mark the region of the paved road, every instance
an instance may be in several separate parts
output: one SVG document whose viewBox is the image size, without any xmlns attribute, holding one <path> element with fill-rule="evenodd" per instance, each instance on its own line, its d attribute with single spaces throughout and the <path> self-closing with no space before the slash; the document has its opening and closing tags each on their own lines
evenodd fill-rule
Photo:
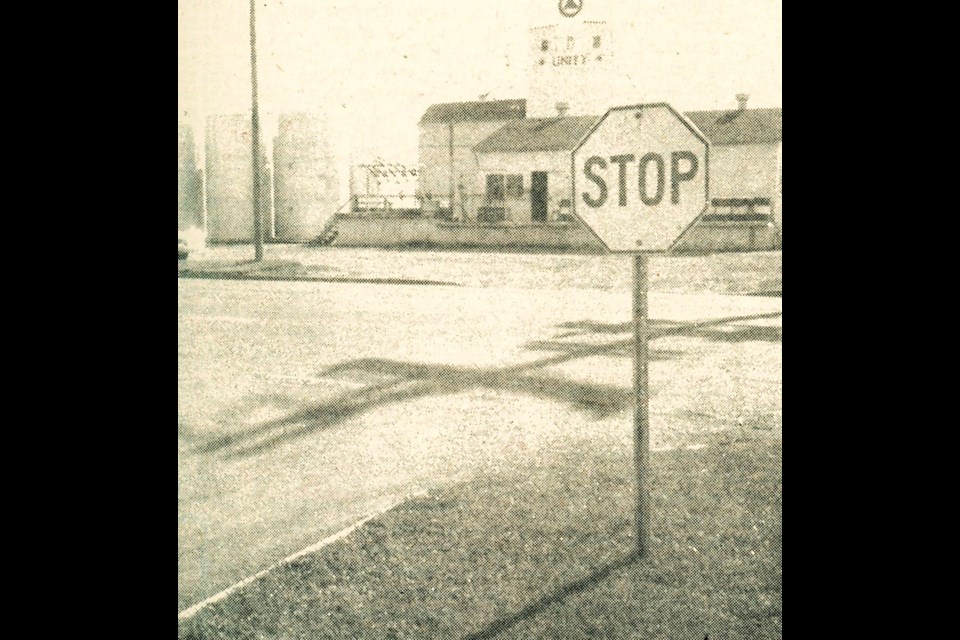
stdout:
<svg viewBox="0 0 960 640">
<path fill-rule="evenodd" d="M 552 451 L 574 447 L 630 447 L 630 303 L 627 293 L 587 289 L 530 289 L 178 280 L 178 611 L 338 529 L 394 497 L 487 473 L 508 465 L 533 464 Z M 703 295 L 652 294 L 651 313 L 657 338 L 652 344 L 652 446 L 695 444 L 713 430 L 747 428 L 779 431 L 781 423 L 781 299 L 773 298 Z"/>
</svg>

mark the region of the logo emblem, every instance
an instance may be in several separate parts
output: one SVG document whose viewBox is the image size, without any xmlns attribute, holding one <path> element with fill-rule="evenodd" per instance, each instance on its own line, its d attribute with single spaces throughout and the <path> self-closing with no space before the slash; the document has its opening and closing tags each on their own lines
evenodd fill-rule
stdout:
<svg viewBox="0 0 960 640">
<path fill-rule="evenodd" d="M 560 13 L 566 17 L 573 17 L 579 13 L 583 5 L 583 0 L 559 0 L 558 5 Z"/>
</svg>

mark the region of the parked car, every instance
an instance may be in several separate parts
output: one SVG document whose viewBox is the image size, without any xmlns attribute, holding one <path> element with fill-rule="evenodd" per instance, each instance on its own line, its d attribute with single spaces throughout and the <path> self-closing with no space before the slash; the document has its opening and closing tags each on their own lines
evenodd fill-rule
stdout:
<svg viewBox="0 0 960 640">
<path fill-rule="evenodd" d="M 183 260 L 187 259 L 189 253 L 186 241 L 182 238 L 178 238 L 178 260 Z"/>
</svg>

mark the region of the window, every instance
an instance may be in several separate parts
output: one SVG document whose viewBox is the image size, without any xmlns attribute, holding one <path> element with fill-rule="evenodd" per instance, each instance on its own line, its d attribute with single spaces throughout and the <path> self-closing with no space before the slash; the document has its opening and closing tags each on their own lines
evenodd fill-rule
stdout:
<svg viewBox="0 0 960 640">
<path fill-rule="evenodd" d="M 549 50 L 549 41 L 545 39 L 541 41 L 541 46 L 540 44 L 541 51 L 545 51 L 544 52 Z"/>
<path fill-rule="evenodd" d="M 600 48 L 601 46 L 601 36 L 598 35 L 593 37 L 593 47 L 596 48 Z"/>
<path fill-rule="evenodd" d="M 523 179 L 522 175 L 506 175 L 506 193 L 508 198 L 523 198 Z"/>
<path fill-rule="evenodd" d="M 508 198 L 522 198 L 524 193 L 523 188 L 523 179 L 521 175 L 488 174 L 486 178 L 486 199 L 490 202 L 501 202 Z"/>
<path fill-rule="evenodd" d="M 488 174 L 486 181 L 486 196 L 488 201 L 504 201 L 504 175 L 500 174 Z"/>
</svg>

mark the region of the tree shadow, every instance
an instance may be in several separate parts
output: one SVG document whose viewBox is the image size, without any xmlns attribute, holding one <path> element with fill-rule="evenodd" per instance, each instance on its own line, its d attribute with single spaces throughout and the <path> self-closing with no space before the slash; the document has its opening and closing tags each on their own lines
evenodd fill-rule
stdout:
<svg viewBox="0 0 960 640">
<path fill-rule="evenodd" d="M 297 409 L 279 418 L 262 422 L 241 432 L 214 436 L 193 449 L 201 453 L 218 453 L 230 458 L 242 458 L 259 454 L 282 443 L 335 427 L 368 411 L 384 406 L 430 396 L 454 394 L 477 389 L 492 389 L 522 394 L 563 403 L 588 412 L 598 420 L 628 408 L 633 401 L 633 389 L 612 385 L 575 380 L 548 372 L 547 367 L 598 355 L 620 357 L 632 355 L 633 337 L 597 344 L 580 341 L 563 341 L 563 337 L 615 334 L 632 331 L 632 323 L 607 324 L 586 320 L 558 325 L 565 333 L 548 340 L 531 342 L 525 345 L 528 349 L 555 352 L 552 356 L 502 367 L 483 368 L 424 363 L 413 363 L 381 358 L 356 359 L 332 366 L 318 374 L 324 377 L 359 375 L 364 378 L 375 378 L 376 382 Z M 734 322 L 782 316 L 782 312 L 723 318 L 696 323 L 651 322 L 650 340 L 670 335 L 688 335 L 731 342 L 756 339 L 781 340 L 779 327 L 722 327 Z M 653 349 L 650 356 L 653 360 L 681 357 L 682 351 Z"/>
<path fill-rule="evenodd" d="M 570 596 L 584 592 L 591 588 L 608 577 L 614 572 L 630 565 L 639 560 L 639 556 L 634 552 L 603 566 L 586 576 L 571 582 L 543 596 L 525 607 L 515 614 L 495 620 L 481 630 L 464 637 L 464 640 L 488 640 L 495 637 L 519 623 L 532 618 L 555 604 L 560 603 Z"/>
<path fill-rule="evenodd" d="M 727 325 L 738 322 L 782 317 L 782 311 L 757 314 L 727 317 L 697 322 L 679 322 L 653 319 L 649 321 L 649 336 L 651 340 L 672 335 L 706 335 L 705 329 Z M 554 338 L 565 338 L 590 334 L 594 335 L 631 333 L 633 329 L 632 321 L 617 323 L 605 323 L 587 320 L 560 323 L 557 327 L 566 331 Z M 767 327 L 748 327 L 753 328 L 764 329 Z"/>
<path fill-rule="evenodd" d="M 595 344 L 588 342 L 579 342 L 560 340 L 546 340 L 529 342 L 524 346 L 530 350 L 569 353 L 575 353 L 578 358 L 594 356 L 619 357 L 628 357 L 633 355 L 633 338 L 600 344 Z M 647 355 L 651 361 L 674 359 L 682 356 L 684 352 L 680 350 L 650 349 Z"/>
<path fill-rule="evenodd" d="M 716 342 L 738 343 L 751 341 L 782 342 L 782 327 L 776 326 L 740 326 L 727 329 L 705 329 L 694 331 L 689 335 Z"/>
<path fill-rule="evenodd" d="M 613 323 L 605 323 L 589 320 L 561 322 L 556 328 L 566 330 L 566 332 L 555 337 L 562 338 L 585 334 L 618 334 L 632 331 L 633 322 Z"/>
<path fill-rule="evenodd" d="M 202 453 L 224 452 L 228 458 L 241 458 L 257 454 L 284 442 L 335 427 L 369 410 L 427 396 L 454 394 L 479 388 L 502 390 L 565 403 L 589 412 L 597 420 L 627 408 L 632 401 L 632 390 L 613 385 L 578 381 L 548 374 L 530 375 L 513 367 L 498 369 L 480 369 L 442 365 L 407 363 L 385 359 L 364 359 L 341 364 L 322 372 L 323 376 L 357 373 L 384 376 L 386 380 L 309 405 L 279 418 L 263 422 L 241 433 L 218 436 L 198 446 L 195 450 Z"/>
<path fill-rule="evenodd" d="M 782 311 L 744 316 L 728 317 L 704 322 L 686 323 L 657 320 L 651 320 L 649 324 L 650 341 L 669 336 L 683 336 L 696 337 L 717 342 L 734 342 L 759 341 L 782 342 L 782 326 L 729 326 L 734 323 L 782 316 Z M 605 323 L 588 320 L 561 323 L 557 328 L 563 330 L 552 339 L 529 342 L 524 346 L 531 350 L 562 352 L 571 357 L 608 356 L 631 356 L 633 352 L 634 337 L 599 344 L 595 343 L 570 341 L 569 338 L 578 337 L 613 335 L 633 332 L 633 322 Z M 677 350 L 650 349 L 649 354 L 650 360 L 660 360 L 680 357 L 684 352 Z"/>
</svg>

